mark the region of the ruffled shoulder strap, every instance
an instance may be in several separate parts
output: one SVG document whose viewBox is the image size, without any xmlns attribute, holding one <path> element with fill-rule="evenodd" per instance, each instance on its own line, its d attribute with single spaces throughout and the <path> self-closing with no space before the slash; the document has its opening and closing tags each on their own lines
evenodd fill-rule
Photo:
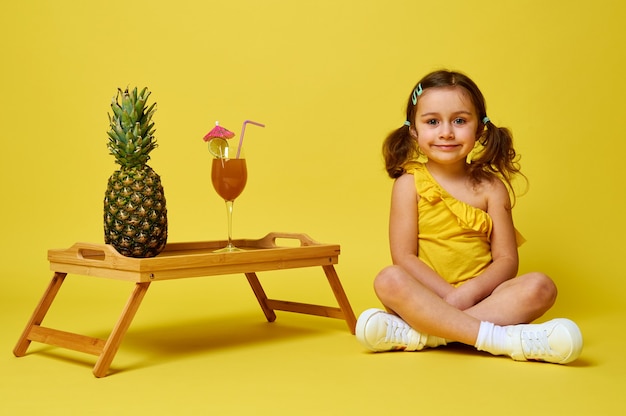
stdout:
<svg viewBox="0 0 626 416">
<path fill-rule="evenodd" d="M 413 175 L 415 182 L 417 192 L 420 197 L 432 205 L 441 201 L 456 218 L 459 225 L 463 228 L 473 230 L 491 236 L 493 225 L 492 219 L 486 211 L 480 209 L 470 205 L 455 198 L 442 188 L 430 173 L 424 164 L 416 161 L 410 161 L 405 166 L 405 171 Z M 525 241 L 524 237 L 515 228 L 516 240 L 518 246 L 522 245 Z"/>
<path fill-rule="evenodd" d="M 422 198 L 425 198 L 430 201 L 436 200 L 440 200 L 445 192 L 432 177 L 423 163 L 415 162 L 410 162 L 405 165 L 406 172 L 413 175 L 418 195 Z"/>
<path fill-rule="evenodd" d="M 465 229 L 468 229 L 485 234 L 489 237 L 491 233 L 493 224 L 490 216 L 484 211 L 458 200 L 452 196 L 440 186 L 432 176 L 424 164 L 417 162 L 410 162 L 405 167 L 407 173 L 413 174 L 418 195 L 427 202 L 432 205 L 442 202 L 456 218 L 458 225 Z"/>
</svg>

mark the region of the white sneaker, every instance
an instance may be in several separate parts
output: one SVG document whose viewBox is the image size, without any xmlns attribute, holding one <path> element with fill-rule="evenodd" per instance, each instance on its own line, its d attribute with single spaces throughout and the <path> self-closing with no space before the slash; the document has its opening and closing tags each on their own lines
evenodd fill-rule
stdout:
<svg viewBox="0 0 626 416">
<path fill-rule="evenodd" d="M 356 336 L 358 340 L 362 345 L 371 350 L 376 352 L 397 350 L 412 351 L 423 349 L 426 343 L 428 337 L 412 329 L 409 325 L 396 315 L 391 314 L 379 309 L 368 309 L 359 316 L 356 327 Z"/>
<path fill-rule="evenodd" d="M 540 324 L 531 324 L 507 326 L 506 330 L 511 348 L 510 356 L 515 360 L 519 361 L 534 360 L 562 364 L 572 362 L 580 355 L 583 345 L 582 335 L 577 325 L 569 319 L 559 318 Z"/>
</svg>

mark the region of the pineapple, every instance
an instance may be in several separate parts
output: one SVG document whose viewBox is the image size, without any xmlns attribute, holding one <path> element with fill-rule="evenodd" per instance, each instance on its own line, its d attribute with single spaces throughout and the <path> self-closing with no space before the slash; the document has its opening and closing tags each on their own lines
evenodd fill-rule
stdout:
<svg viewBox="0 0 626 416">
<path fill-rule="evenodd" d="M 109 114 L 109 141 L 107 147 L 121 167 L 110 176 L 104 199 L 104 225 L 105 243 L 110 244 L 122 255 L 132 257 L 153 257 L 160 253 L 167 243 L 167 212 L 164 194 L 159 175 L 145 163 L 150 159 L 149 153 L 157 146 L 154 134 L 154 124 L 151 119 L 156 109 L 156 102 L 149 107 L 145 106 L 150 93 L 146 87 L 139 93 L 136 87 L 131 91 L 127 88 L 123 92 L 120 88 L 110 104 L 114 114 Z"/>
</svg>

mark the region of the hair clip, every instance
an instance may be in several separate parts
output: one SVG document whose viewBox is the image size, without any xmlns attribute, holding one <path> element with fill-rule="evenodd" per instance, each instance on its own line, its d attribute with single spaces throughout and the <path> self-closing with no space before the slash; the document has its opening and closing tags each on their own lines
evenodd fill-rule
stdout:
<svg viewBox="0 0 626 416">
<path fill-rule="evenodd" d="M 488 124 L 486 123 L 490 122 L 490 118 L 487 116 L 485 116 L 482 120 L 483 124 Z"/>
<path fill-rule="evenodd" d="M 408 121 L 406 121 L 402 124 L 405 126 L 406 126 L 410 127 L 411 123 Z"/>
<path fill-rule="evenodd" d="M 413 105 L 416 105 L 417 103 L 417 98 L 423 93 L 423 89 L 422 88 L 421 83 L 419 83 L 412 93 L 412 101 Z"/>
</svg>

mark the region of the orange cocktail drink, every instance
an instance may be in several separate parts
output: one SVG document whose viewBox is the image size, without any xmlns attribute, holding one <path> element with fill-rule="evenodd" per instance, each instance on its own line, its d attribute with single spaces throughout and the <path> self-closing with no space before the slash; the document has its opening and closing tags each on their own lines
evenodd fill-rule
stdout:
<svg viewBox="0 0 626 416">
<path fill-rule="evenodd" d="M 214 158 L 212 162 L 211 178 L 213 186 L 217 193 L 226 201 L 233 201 L 241 194 L 245 187 L 247 180 L 247 176 L 246 159 L 224 159 Z"/>
</svg>

